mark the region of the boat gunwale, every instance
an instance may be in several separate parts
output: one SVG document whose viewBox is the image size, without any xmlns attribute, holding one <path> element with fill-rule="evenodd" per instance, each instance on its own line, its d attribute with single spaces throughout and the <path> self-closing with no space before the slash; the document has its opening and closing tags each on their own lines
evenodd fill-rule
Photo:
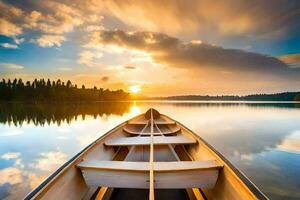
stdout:
<svg viewBox="0 0 300 200">
<path fill-rule="evenodd" d="M 59 175 L 63 173 L 71 167 L 73 163 L 77 161 L 77 159 L 87 151 L 114 131 L 125 125 L 130 121 L 143 115 L 145 113 L 138 115 L 127 120 L 113 128 L 98 138 L 83 149 L 69 160 L 67 161 L 53 173 L 49 176 L 39 185 L 25 196 L 23 200 L 30 200 L 36 195 L 41 192 L 46 188 L 47 184 L 49 184 L 57 178 L 59 177 Z M 265 200 L 269 200 L 269 199 L 253 182 L 248 179 L 246 175 L 234 166 L 229 160 L 225 158 L 225 156 L 218 151 L 210 144 L 197 134 L 193 131 L 178 121 L 166 115 L 162 114 L 160 114 L 174 121 L 187 130 L 195 137 L 205 144 L 211 150 L 227 165 L 229 169 L 231 169 L 236 176 L 240 179 L 242 183 L 246 185 L 249 190 L 259 199 Z"/>
</svg>

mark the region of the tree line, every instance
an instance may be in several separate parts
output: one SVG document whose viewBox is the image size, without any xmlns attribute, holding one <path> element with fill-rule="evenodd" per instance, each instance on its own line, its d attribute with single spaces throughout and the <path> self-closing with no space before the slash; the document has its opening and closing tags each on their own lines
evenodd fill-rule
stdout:
<svg viewBox="0 0 300 200">
<path fill-rule="evenodd" d="M 109 101 L 130 100 L 130 94 L 121 90 L 112 90 L 94 87 L 95 88 L 87 88 L 83 85 L 79 88 L 69 80 L 66 83 L 60 80 L 52 81 L 48 78 L 46 82 L 45 79 L 35 79 L 33 82 L 27 81 L 24 83 L 22 79 L 7 80 L 3 78 L 0 82 L 0 100 L 7 101 L 58 101 L 56 102 L 65 101 Z"/>
<path fill-rule="evenodd" d="M 156 97 L 151 99 L 162 100 L 188 100 L 209 101 L 300 101 L 300 92 L 283 92 L 285 93 L 267 94 L 257 94 L 242 96 L 225 95 L 221 96 L 198 95 L 187 95 L 177 96 L 161 97 Z"/>
</svg>

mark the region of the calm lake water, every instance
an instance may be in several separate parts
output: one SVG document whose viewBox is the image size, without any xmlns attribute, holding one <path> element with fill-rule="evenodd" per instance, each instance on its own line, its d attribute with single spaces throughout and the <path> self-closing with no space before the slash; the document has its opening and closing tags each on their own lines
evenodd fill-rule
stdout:
<svg viewBox="0 0 300 200">
<path fill-rule="evenodd" d="M 250 103 L 242 102 L 238 103 L 194 102 L 124 102 L 122 103 L 94 103 L 86 105 L 80 104 L 54 104 L 48 105 L 16 104 L 8 104 L 0 103 L 0 199 L 19 199 L 23 197 L 61 165 L 90 143 L 120 123 L 136 115 L 144 112 L 151 107 L 181 122 L 205 139 L 223 154 L 271 199 L 300 199 L 300 104 L 288 103 Z"/>
</svg>

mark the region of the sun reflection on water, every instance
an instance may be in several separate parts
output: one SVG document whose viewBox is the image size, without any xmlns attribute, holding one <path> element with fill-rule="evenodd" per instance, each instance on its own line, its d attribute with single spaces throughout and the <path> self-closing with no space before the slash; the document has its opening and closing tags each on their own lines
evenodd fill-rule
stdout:
<svg viewBox="0 0 300 200">
<path fill-rule="evenodd" d="M 119 124 L 135 116 L 145 112 L 151 107 L 181 122 L 212 144 L 237 167 L 241 170 L 268 195 L 273 199 L 281 199 L 282 192 L 288 193 L 287 197 L 299 198 L 300 194 L 298 189 L 299 181 L 300 137 L 299 108 L 290 107 L 286 104 L 280 106 L 259 104 L 259 105 L 222 104 L 194 103 L 150 102 L 132 101 L 134 102 L 102 103 L 87 106 L 77 105 L 71 107 L 61 106 L 54 107 L 49 111 L 48 107 L 28 107 L 27 105 L 15 107 L 3 106 L 0 115 L 5 120 L 0 122 L 0 199 L 20 199 L 52 173 L 63 163 L 99 137 Z M 48 141 L 42 143 L 39 141 Z"/>
<path fill-rule="evenodd" d="M 130 108 L 130 115 L 135 116 L 141 114 L 141 112 L 140 108 L 136 105 L 136 101 L 134 101 L 132 106 Z"/>
</svg>

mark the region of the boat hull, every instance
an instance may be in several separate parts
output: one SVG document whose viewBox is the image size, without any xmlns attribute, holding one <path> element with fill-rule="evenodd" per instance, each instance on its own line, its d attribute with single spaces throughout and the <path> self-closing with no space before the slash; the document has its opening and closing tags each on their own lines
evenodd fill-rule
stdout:
<svg viewBox="0 0 300 200">
<path fill-rule="evenodd" d="M 126 188 L 127 183 L 126 179 L 130 179 L 133 177 L 128 177 L 126 173 L 121 176 L 124 182 L 120 181 L 119 176 L 114 179 L 108 180 L 95 181 L 101 179 L 102 175 L 97 178 L 97 173 L 89 178 L 95 180 L 93 184 L 88 183 L 78 166 L 84 160 L 88 160 L 91 158 L 96 157 L 107 160 L 121 161 L 128 158 L 130 149 L 125 146 L 121 147 L 117 147 L 105 145 L 105 142 L 112 140 L 125 134 L 123 128 L 134 120 L 142 116 L 142 114 L 119 125 L 105 134 L 89 145 L 62 166 L 35 189 L 24 198 L 25 200 L 34 199 L 88 199 L 96 192 L 99 185 L 104 186 L 100 189 L 109 187 L 122 188 Z M 223 166 L 219 172 L 214 185 L 209 187 L 199 184 L 197 186 L 197 180 L 203 179 L 203 173 L 195 177 L 192 174 L 188 179 L 193 180 L 191 185 L 184 185 L 176 184 L 176 180 L 179 180 L 188 174 L 184 171 L 177 175 L 177 179 L 170 181 L 170 177 L 174 177 L 174 173 L 156 174 L 167 181 L 155 184 L 157 188 L 181 188 L 186 187 L 189 192 L 194 188 L 198 188 L 202 196 L 207 199 L 268 199 L 248 178 L 233 165 L 220 153 L 212 146 L 192 131 L 179 122 L 165 115 L 160 115 L 165 119 L 178 125 L 183 133 L 188 136 L 193 138 L 197 141 L 192 144 L 173 144 L 175 152 L 181 161 L 196 161 L 209 160 L 214 159 Z M 148 188 L 148 177 L 146 172 L 137 174 L 142 181 L 130 186 L 130 188 Z M 162 124 L 166 124 L 166 122 L 158 122 Z M 119 181 L 119 185 L 114 184 Z M 171 186 L 170 182 L 175 182 Z M 146 122 L 139 121 L 141 124 Z M 148 153 L 146 148 L 145 152 Z"/>
</svg>

